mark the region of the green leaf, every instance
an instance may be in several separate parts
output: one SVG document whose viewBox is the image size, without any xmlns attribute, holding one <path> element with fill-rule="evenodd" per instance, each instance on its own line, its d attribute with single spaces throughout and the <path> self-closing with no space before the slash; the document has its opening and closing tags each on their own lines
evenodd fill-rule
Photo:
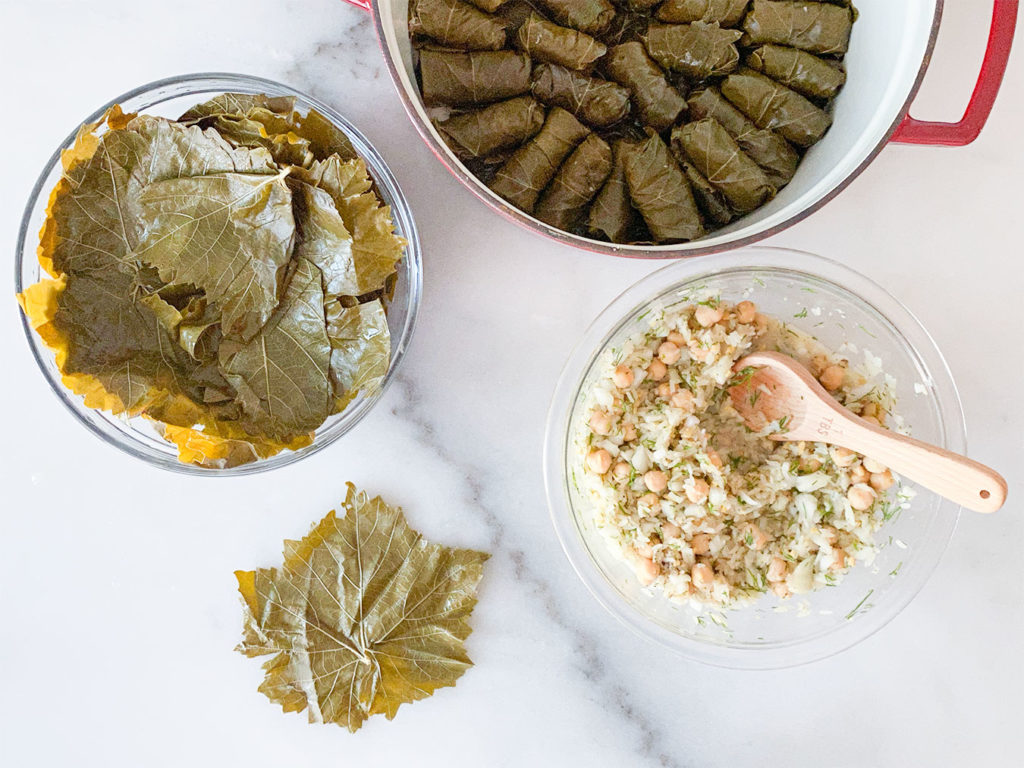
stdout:
<svg viewBox="0 0 1024 768">
<path fill-rule="evenodd" d="M 336 398 L 360 391 L 372 390 L 379 386 L 389 367 L 391 346 L 389 329 L 383 305 L 378 299 L 346 308 L 338 301 L 329 302 L 326 309 L 327 331 L 332 349 L 330 360 L 330 372 Z"/>
<path fill-rule="evenodd" d="M 297 257 L 305 258 L 318 267 L 323 275 L 325 297 L 332 298 L 343 295 L 356 295 L 360 293 L 353 257 L 353 239 L 338 211 L 333 198 L 327 191 L 303 182 L 293 183 L 296 225 L 299 236 L 295 251 Z"/>
<path fill-rule="evenodd" d="M 299 259 L 287 285 L 283 299 L 266 324 L 249 342 L 241 343 L 225 337 L 219 348 L 220 366 L 225 377 L 238 393 L 239 401 L 248 418 L 247 425 L 258 434 L 280 440 L 315 431 L 331 412 L 331 389 L 329 373 L 331 347 L 326 334 L 321 272 L 307 260 Z"/>
<path fill-rule="evenodd" d="M 430 543 L 408 525 L 401 510 L 358 491 L 349 483 L 341 517 L 332 511 L 300 541 L 285 541 L 283 567 L 236 572 L 245 614 L 243 641 L 236 650 L 250 657 L 274 654 L 264 665 L 265 678 L 259 690 L 287 711 L 307 711 L 310 722 L 335 723 L 355 732 L 374 713 L 393 719 L 400 705 L 430 696 L 438 688 L 452 686 L 472 664 L 463 645 L 471 630 L 468 621 L 477 599 L 476 590 L 488 554 Z"/>
<path fill-rule="evenodd" d="M 269 318 L 277 303 L 280 274 L 289 260 L 295 233 L 290 189 L 284 180 L 286 170 L 273 176 L 229 173 L 168 179 L 148 185 L 140 195 L 140 220 L 146 229 L 134 257 L 159 269 L 160 277 L 168 285 L 194 285 L 204 290 L 208 300 L 222 305 L 224 333 L 247 340 L 253 337 Z"/>
</svg>

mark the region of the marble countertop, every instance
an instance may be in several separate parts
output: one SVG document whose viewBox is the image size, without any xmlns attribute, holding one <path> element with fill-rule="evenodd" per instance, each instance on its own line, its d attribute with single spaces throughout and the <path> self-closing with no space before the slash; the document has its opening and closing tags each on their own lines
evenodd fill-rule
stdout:
<svg viewBox="0 0 1024 768">
<path fill-rule="evenodd" d="M 8 404 L 0 481 L 0 762 L 12 766 L 344 765 L 487 766 L 789 766 L 1012 765 L 1024 749 L 1019 692 L 1024 686 L 1024 585 L 1016 559 L 1024 542 L 1021 391 L 1022 239 L 1020 119 L 1024 116 L 1024 69 L 1015 55 L 991 122 L 977 144 L 961 150 L 891 146 L 836 202 L 770 242 L 845 259 L 884 284 L 919 316 L 946 354 L 963 396 L 973 457 L 1000 467 L 1010 479 L 1011 502 L 999 516 L 965 516 L 939 569 L 915 601 L 883 631 L 837 657 L 792 670 L 752 673 L 701 667 L 635 636 L 612 620 L 576 579 L 553 534 L 543 493 L 539 454 L 549 396 L 563 361 L 588 322 L 621 290 L 655 265 L 599 257 L 546 242 L 496 217 L 448 174 L 416 136 L 388 78 L 367 14 L 336 0 L 96 2 L 2 0 L 4 24 L 0 61 L 7 112 L 0 231 L 12 251 L 21 205 L 46 157 L 77 121 L 114 95 L 143 82 L 187 71 L 240 71 L 280 80 L 336 106 L 369 136 L 393 168 L 415 211 L 426 255 L 425 295 L 418 330 L 399 382 L 349 438 L 294 466 L 250 478 L 215 480 L 176 476 L 144 465 L 95 440 L 58 405 L 32 362 L 12 300 L 0 320 L 1 398 Z M 433 539 L 492 551 L 468 646 L 476 666 L 453 687 L 401 711 L 393 723 L 375 717 L 356 735 L 286 715 L 257 692 L 260 664 L 233 652 L 241 623 L 232 570 L 276 563 L 282 538 L 297 536 L 342 498 L 346 479 L 403 505 L 415 525 Z M 949 3 L 938 52 L 916 112 L 925 117 L 956 117 L 970 90 L 987 29 L 987 3 Z M 0 293 L 13 294 L 8 268 Z"/>
</svg>

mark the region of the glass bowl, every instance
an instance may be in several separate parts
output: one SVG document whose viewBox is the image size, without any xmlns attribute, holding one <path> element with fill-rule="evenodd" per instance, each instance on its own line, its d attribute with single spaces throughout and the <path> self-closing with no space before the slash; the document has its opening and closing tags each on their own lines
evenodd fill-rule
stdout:
<svg viewBox="0 0 1024 768">
<path fill-rule="evenodd" d="M 120 104 L 124 111 L 176 118 L 193 105 L 225 92 L 294 97 L 297 111 L 317 110 L 348 136 L 359 156 L 363 158 L 383 202 L 391 207 L 395 230 L 408 242 L 403 260 L 398 264 L 398 279 L 387 317 L 392 339 L 392 351 L 389 369 L 379 389 L 369 394 L 359 394 L 343 412 L 331 416 L 316 432 L 312 444 L 296 451 L 284 451 L 269 458 L 231 468 L 206 468 L 177 461 L 177 447 L 163 439 L 153 423 L 141 417 L 129 418 L 85 407 L 81 398 L 64 388 L 53 354 L 31 328 L 22 312 L 22 325 L 36 361 L 55 394 L 81 424 L 111 445 L 161 468 L 184 473 L 215 476 L 251 474 L 291 464 L 325 447 L 349 431 L 368 413 L 392 381 L 410 342 L 421 298 L 422 283 L 421 249 L 410 208 L 397 182 L 380 155 L 352 124 L 330 107 L 283 84 L 251 76 L 226 73 L 200 73 L 156 81 L 122 94 L 80 121 L 48 161 L 33 188 L 22 219 L 15 258 L 15 285 L 19 293 L 43 276 L 36 254 L 38 235 L 45 220 L 48 195 L 61 175 L 60 152 L 74 143 L 78 125 L 97 121 L 112 104 Z"/>
<path fill-rule="evenodd" d="M 588 504 L 570 479 L 574 437 L 585 395 L 597 373 L 600 354 L 646 326 L 642 318 L 652 303 L 688 303 L 680 294 L 705 287 L 734 303 L 748 297 L 763 311 L 813 335 L 833 350 L 848 341 L 882 359 L 882 370 L 894 376 L 898 410 L 916 437 L 962 454 L 966 450 L 965 426 L 958 393 L 944 360 L 932 339 L 912 314 L 880 286 L 843 265 L 812 254 L 778 248 L 747 248 L 725 255 L 678 262 L 657 271 L 626 290 L 599 315 L 571 355 L 556 387 L 547 422 L 544 455 L 546 493 L 556 532 L 574 569 L 599 602 L 629 628 L 696 661 L 733 668 L 778 668 L 809 662 L 845 650 L 880 629 L 906 606 L 933 572 L 955 528 L 960 507 L 911 482 L 917 494 L 876 536 L 882 549 L 873 567 L 857 564 L 838 585 L 784 600 L 768 594 L 751 607 L 702 615 L 638 584 L 632 568 L 615 554 L 593 523 Z"/>
</svg>

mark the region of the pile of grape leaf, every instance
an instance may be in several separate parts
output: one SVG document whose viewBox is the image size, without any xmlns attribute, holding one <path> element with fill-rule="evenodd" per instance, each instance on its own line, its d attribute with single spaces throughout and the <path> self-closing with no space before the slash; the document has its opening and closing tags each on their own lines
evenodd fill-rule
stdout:
<svg viewBox="0 0 1024 768">
<path fill-rule="evenodd" d="M 177 121 L 111 109 L 100 123 L 83 126 L 73 147 L 62 154 L 63 176 L 52 192 L 37 254 L 48 276 L 18 297 L 29 322 L 55 354 L 64 383 L 91 407 L 151 419 L 177 447 L 180 461 L 211 467 L 234 466 L 307 445 L 325 420 L 380 384 L 391 359 L 386 311 L 405 243 L 394 231 L 389 208 L 381 203 L 365 165 L 345 135 L 318 112 L 298 113 L 292 99 L 225 93 L 184 113 Z"/>
<path fill-rule="evenodd" d="M 341 518 L 333 510 L 300 541 L 284 541 L 284 564 L 279 568 L 235 572 L 245 611 L 244 638 L 236 650 L 250 657 L 274 654 L 263 666 L 266 676 L 258 689 L 287 712 L 307 710 L 309 722 L 336 723 L 356 732 L 370 715 L 383 713 L 390 721 L 402 704 L 428 697 L 438 688 L 452 686 L 472 664 L 463 645 L 471 630 L 468 621 L 477 600 L 476 591 L 488 554 L 466 549 L 454 549 L 431 543 L 409 527 L 400 509 L 356 490 L 350 482 Z"/>
</svg>

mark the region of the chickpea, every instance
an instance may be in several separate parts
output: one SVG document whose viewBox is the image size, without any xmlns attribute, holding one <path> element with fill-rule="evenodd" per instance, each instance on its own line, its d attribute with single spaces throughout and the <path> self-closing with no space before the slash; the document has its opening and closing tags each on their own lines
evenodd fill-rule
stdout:
<svg viewBox="0 0 1024 768">
<path fill-rule="evenodd" d="M 762 550 L 768 541 L 768 537 L 760 527 L 752 523 L 747 527 L 747 536 L 751 537 L 751 542 L 750 547 L 755 550 Z"/>
<path fill-rule="evenodd" d="M 873 489 L 879 492 L 883 492 L 889 489 L 895 482 L 891 471 L 888 469 L 881 473 L 873 473 L 870 478 L 869 483 Z"/>
<path fill-rule="evenodd" d="M 767 572 L 767 578 L 769 582 L 781 582 L 786 579 L 788 567 L 786 561 L 780 557 L 774 557 L 772 560 Z"/>
<path fill-rule="evenodd" d="M 670 403 L 673 407 L 686 411 L 688 413 L 692 413 L 695 407 L 695 399 L 693 394 L 689 390 L 681 389 L 671 396 Z"/>
<path fill-rule="evenodd" d="M 615 386 L 621 389 L 629 388 L 633 384 L 634 378 L 634 373 L 628 366 L 621 364 L 615 368 L 613 375 L 613 382 Z"/>
<path fill-rule="evenodd" d="M 863 404 L 860 415 L 863 417 L 873 417 L 877 418 L 880 412 L 880 409 L 878 404 L 874 402 L 870 402 Z"/>
<path fill-rule="evenodd" d="M 646 487 L 653 493 L 661 493 L 667 488 L 668 478 L 665 472 L 658 470 L 650 470 L 644 474 L 643 478 Z"/>
<path fill-rule="evenodd" d="M 662 525 L 662 532 L 663 540 L 676 539 L 680 537 L 681 533 L 681 528 L 677 525 L 671 522 L 667 522 Z"/>
<path fill-rule="evenodd" d="M 612 427 L 612 416 L 605 411 L 597 410 L 591 416 L 589 424 L 592 430 L 599 435 L 606 436 L 610 434 Z"/>
<path fill-rule="evenodd" d="M 826 356 L 821 354 L 817 354 L 811 357 L 808 368 L 815 377 L 821 376 L 821 374 L 830 364 Z"/>
<path fill-rule="evenodd" d="M 819 378 L 822 385 L 828 391 L 833 392 L 839 389 L 843 382 L 845 377 L 845 370 L 842 366 L 836 365 L 829 365 L 822 373 Z"/>
<path fill-rule="evenodd" d="M 669 398 L 672 393 L 674 389 L 672 385 L 667 382 L 662 382 L 657 388 L 657 392 L 658 396 L 665 399 Z"/>
<path fill-rule="evenodd" d="M 852 486 L 847 494 L 847 498 L 852 508 L 859 511 L 863 511 L 869 509 L 875 501 L 876 496 L 875 491 L 869 486 L 863 483 Z"/>
<path fill-rule="evenodd" d="M 666 341 L 659 346 L 657 354 L 659 360 L 666 365 L 670 365 L 679 361 L 681 357 L 681 352 L 680 347 L 670 341 Z"/>
<path fill-rule="evenodd" d="M 738 303 L 735 308 L 737 321 L 742 324 L 749 324 L 753 323 L 756 317 L 756 305 L 749 300 L 745 300 Z"/>
<path fill-rule="evenodd" d="M 853 464 L 857 456 L 854 452 L 842 447 L 833 446 L 828 449 L 834 463 L 839 467 L 848 467 Z"/>
<path fill-rule="evenodd" d="M 702 346 L 695 340 L 691 340 L 688 345 L 688 349 L 692 358 L 699 362 L 704 362 L 710 354 L 710 349 Z"/>
<path fill-rule="evenodd" d="M 865 469 L 872 474 L 881 473 L 886 471 L 887 467 L 876 460 L 869 457 L 865 457 L 862 462 Z"/>
<path fill-rule="evenodd" d="M 711 534 L 701 532 L 694 535 L 690 541 L 690 545 L 695 555 L 705 555 L 709 553 L 710 549 Z"/>
<path fill-rule="evenodd" d="M 723 319 L 725 311 L 721 308 L 715 308 L 704 305 L 698 305 L 694 315 L 695 319 L 700 326 L 707 328 L 717 323 Z"/>
<path fill-rule="evenodd" d="M 635 424 L 628 422 L 623 427 L 623 436 L 624 440 L 629 441 L 634 441 L 637 437 L 637 430 Z"/>
<path fill-rule="evenodd" d="M 763 334 L 767 329 L 769 321 L 767 316 L 758 312 L 754 321 L 755 328 L 758 334 Z"/>
<path fill-rule="evenodd" d="M 784 599 L 790 597 L 791 594 L 789 589 L 785 582 L 778 582 L 773 584 L 772 589 L 773 593 L 780 598 Z"/>
<path fill-rule="evenodd" d="M 598 474 L 603 474 L 607 472 L 611 465 L 612 460 L 608 451 L 604 449 L 597 449 L 590 452 L 587 457 L 586 462 L 589 469 Z"/>
<path fill-rule="evenodd" d="M 649 558 L 641 558 L 636 567 L 637 578 L 643 586 L 650 586 L 660 573 L 660 566 Z"/>
<path fill-rule="evenodd" d="M 713 449 L 708 449 L 707 454 L 709 461 L 712 465 L 719 469 L 723 468 L 723 461 L 717 451 Z"/>
<path fill-rule="evenodd" d="M 613 474 L 616 479 L 620 481 L 626 480 L 630 474 L 630 465 L 624 461 L 618 461 L 613 468 Z"/>
<path fill-rule="evenodd" d="M 648 377 L 653 381 L 660 381 L 664 379 L 667 374 L 667 365 L 659 359 L 655 358 L 648 367 L 647 370 Z"/>
<path fill-rule="evenodd" d="M 714 573 L 710 566 L 704 563 L 696 563 L 691 570 L 691 580 L 698 589 L 706 589 L 713 583 L 714 577 Z"/>
<path fill-rule="evenodd" d="M 666 336 L 667 340 L 675 344 L 679 347 L 685 347 L 686 341 L 683 335 L 678 331 L 672 331 Z"/>
<path fill-rule="evenodd" d="M 870 473 L 866 470 L 862 464 L 858 464 L 850 470 L 850 480 L 851 484 L 860 484 L 867 483 L 870 477 Z"/>
<path fill-rule="evenodd" d="M 828 570 L 837 571 L 844 569 L 847 564 L 848 555 L 844 549 L 840 547 L 833 548 L 834 561 Z"/>
<path fill-rule="evenodd" d="M 805 472 L 812 473 L 820 469 L 822 465 L 820 461 L 814 457 L 804 457 L 800 463 L 800 469 Z"/>
<path fill-rule="evenodd" d="M 640 558 L 653 558 L 654 550 L 650 542 L 644 541 L 643 542 L 639 542 L 634 545 L 634 550 Z"/>
<path fill-rule="evenodd" d="M 878 417 L 872 416 L 861 417 L 863 421 L 864 421 L 871 425 L 885 428 L 883 424 Z"/>
<path fill-rule="evenodd" d="M 692 485 L 686 489 L 685 493 L 689 501 L 694 504 L 698 504 L 703 503 L 707 499 L 710 489 L 708 483 L 702 479 L 698 478 L 694 480 Z"/>
<path fill-rule="evenodd" d="M 661 509 L 661 502 L 658 496 L 653 493 L 647 493 L 640 497 L 639 502 L 647 507 L 652 513 L 657 514 Z"/>
</svg>

